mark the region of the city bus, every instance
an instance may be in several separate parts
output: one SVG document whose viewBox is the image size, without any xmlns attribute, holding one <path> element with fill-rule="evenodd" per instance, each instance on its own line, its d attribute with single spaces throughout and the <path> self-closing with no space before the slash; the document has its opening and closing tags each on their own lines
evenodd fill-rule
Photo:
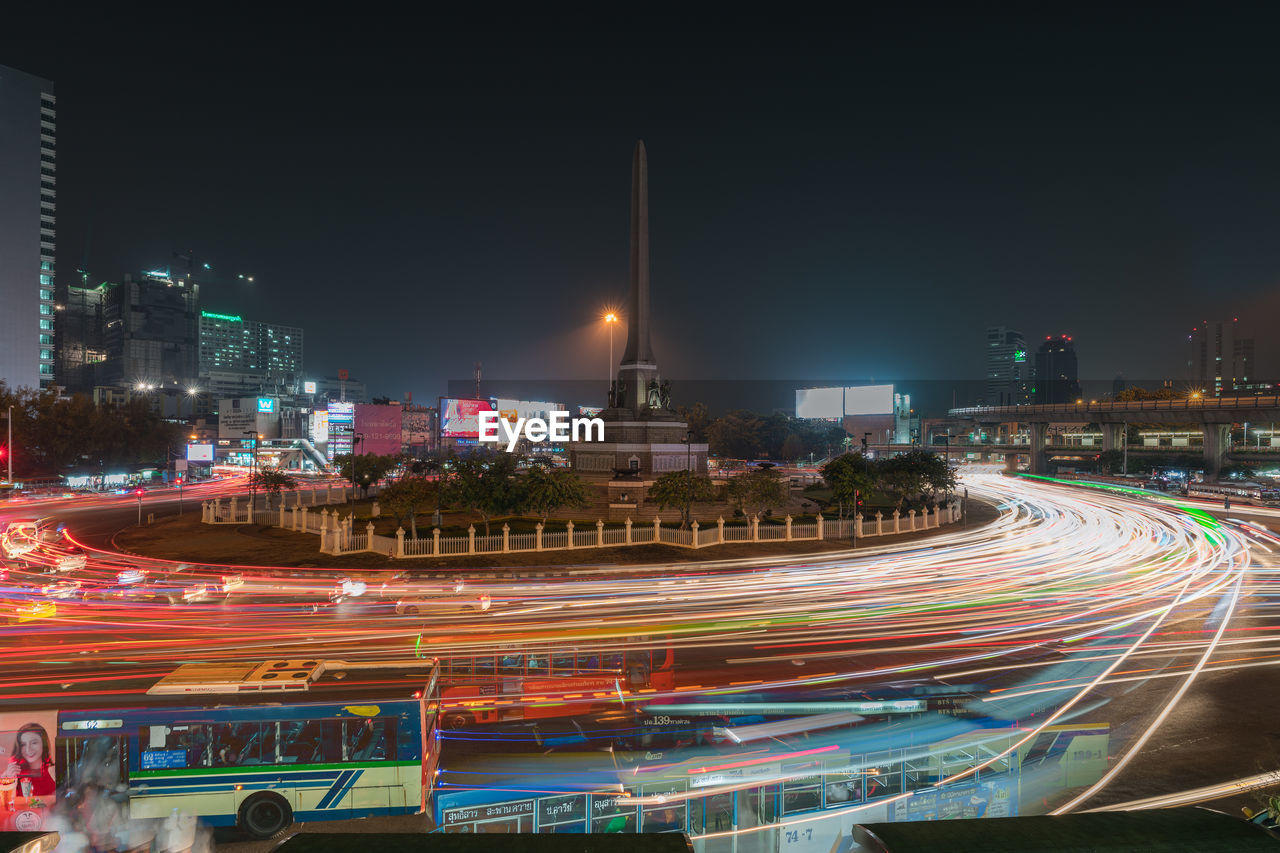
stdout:
<svg viewBox="0 0 1280 853">
<path fill-rule="evenodd" d="M 181 665 L 127 705 L 41 711 L 0 708 L 0 738 L 7 746 L 23 737 L 41 738 L 53 753 L 49 780 L 32 771 L 32 782 L 17 803 L 21 827 L 39 829 L 58 804 L 85 800 L 85 788 L 96 788 L 104 800 L 118 804 L 121 830 L 137 821 L 161 821 L 175 814 L 198 817 L 206 826 L 233 827 L 254 838 L 273 838 L 294 822 L 419 813 L 428 807 L 438 763 L 438 675 L 435 663 L 304 661 Z"/>
<path fill-rule="evenodd" d="M 1254 482 L 1220 482 L 1214 483 L 1192 482 L 1187 484 L 1185 492 L 1186 496 L 1220 500 L 1229 498 L 1240 503 L 1268 506 L 1280 505 L 1280 489 L 1266 487 Z"/>
<path fill-rule="evenodd" d="M 668 640 L 656 648 L 624 648 L 607 644 L 547 645 L 536 644 L 500 647 L 494 650 L 439 658 L 441 682 L 442 728 L 460 729 L 479 724 L 576 715 L 625 704 L 632 695 L 669 692 L 674 689 L 674 651 Z M 421 657 L 430 643 L 424 635 L 419 636 L 414 650 Z"/>
<path fill-rule="evenodd" d="M 444 760 L 432 808 L 437 832 L 533 832 L 546 833 L 685 832 L 697 853 L 826 853 L 838 849 L 854 823 L 1011 816 L 1041 808 L 1042 797 L 1097 780 L 1107 770 L 1108 724 L 1050 725 L 1022 744 L 1028 732 L 1014 724 L 989 721 L 985 725 L 934 714 L 868 732 L 862 729 L 753 743 L 698 747 L 636 763 L 618 761 L 616 755 L 479 756 Z"/>
</svg>

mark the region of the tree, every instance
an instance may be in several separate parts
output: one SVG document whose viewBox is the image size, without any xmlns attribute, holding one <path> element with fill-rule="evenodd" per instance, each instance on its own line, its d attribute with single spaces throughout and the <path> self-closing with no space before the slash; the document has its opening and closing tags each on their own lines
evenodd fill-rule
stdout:
<svg viewBox="0 0 1280 853">
<path fill-rule="evenodd" d="M 708 439 L 707 431 L 712 421 L 707 408 L 703 403 L 699 402 L 694 404 L 692 408 L 682 407 L 677 407 L 677 413 L 686 422 L 688 430 L 693 433 L 695 442 L 704 442 Z"/>
<path fill-rule="evenodd" d="M 352 473 L 353 456 L 349 454 L 340 454 L 333 459 L 338 465 L 342 478 L 361 487 L 366 494 L 370 486 L 382 479 L 399 465 L 398 457 L 373 454 L 362 454 L 354 457 L 354 481 Z"/>
<path fill-rule="evenodd" d="M 405 476 L 391 482 L 379 495 L 380 506 L 385 506 L 396 517 L 398 526 L 402 527 L 406 516 L 409 522 L 411 538 L 416 540 L 418 536 L 416 525 L 416 515 L 420 508 L 430 506 L 437 500 L 438 490 L 438 482 L 419 476 Z"/>
<path fill-rule="evenodd" d="M 927 450 L 917 449 L 901 455 L 880 460 L 876 467 L 879 481 L 884 490 L 896 496 L 898 510 L 913 495 L 935 497 L 937 492 L 952 490 L 956 484 L 955 476 L 944 458 Z"/>
<path fill-rule="evenodd" d="M 1125 455 L 1121 450 L 1112 449 L 1102 451 L 1099 455 L 1097 461 L 1097 465 L 1100 471 L 1111 474 L 1118 473 L 1123 470 Z"/>
<path fill-rule="evenodd" d="M 747 411 L 737 411 L 725 415 L 711 422 L 706 429 L 710 453 L 722 457 L 745 459 L 753 459 L 759 457 L 761 444 L 761 427 L 759 419 L 752 413 Z"/>
<path fill-rule="evenodd" d="M 658 477 L 646 494 L 646 501 L 657 503 L 661 511 L 671 507 L 680 507 L 682 514 L 682 529 L 690 523 L 691 503 L 710 503 L 716 499 L 716 488 L 709 477 L 683 470 L 669 472 Z"/>
<path fill-rule="evenodd" d="M 760 468 L 734 477 L 727 486 L 726 495 L 731 503 L 744 513 L 758 519 L 765 510 L 785 505 L 789 497 L 788 486 L 779 472 L 772 468 Z"/>
<path fill-rule="evenodd" d="M 783 442 L 780 449 L 779 458 L 785 461 L 791 461 L 798 460 L 806 454 L 808 445 L 802 436 L 796 433 L 790 433 Z"/>
<path fill-rule="evenodd" d="M 486 536 L 490 535 L 490 519 L 495 515 L 517 512 L 522 508 L 525 497 L 522 483 L 516 476 L 519 456 L 501 451 L 478 451 L 450 460 L 450 470 L 444 493 L 450 503 L 480 514 L 484 523 Z"/>
<path fill-rule="evenodd" d="M 579 476 L 569 469 L 552 468 L 544 464 L 533 464 L 524 477 L 523 488 L 523 504 L 541 517 L 544 525 L 550 513 L 564 507 L 583 509 L 590 505 L 589 492 Z"/>
<path fill-rule="evenodd" d="M 825 465 L 821 471 L 824 480 L 832 492 L 832 500 L 837 503 L 839 516 L 843 519 L 846 505 L 856 507 L 858 492 L 865 496 L 878 486 L 876 466 L 859 452 L 843 454 Z"/>
<path fill-rule="evenodd" d="M 270 495 L 274 494 L 278 496 L 283 489 L 292 489 L 297 487 L 297 480 L 288 474 L 276 468 L 265 468 L 257 471 L 250 477 L 250 485 L 267 493 L 266 509 L 271 509 Z"/>
<path fill-rule="evenodd" d="M 1124 402 L 1158 400 L 1176 400 L 1188 398 L 1189 394 L 1185 392 L 1180 392 L 1170 387 L 1165 386 L 1152 391 L 1135 386 L 1124 389 L 1114 395 L 1113 402 Z"/>
</svg>

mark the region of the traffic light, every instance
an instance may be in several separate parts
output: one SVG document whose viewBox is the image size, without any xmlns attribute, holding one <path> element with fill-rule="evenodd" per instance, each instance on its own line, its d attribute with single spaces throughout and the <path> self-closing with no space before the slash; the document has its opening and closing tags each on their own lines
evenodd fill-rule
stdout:
<svg viewBox="0 0 1280 853">
<path fill-rule="evenodd" d="M 855 501 L 856 507 L 861 508 L 864 503 L 861 494 L 861 490 L 855 490 Z"/>
<path fill-rule="evenodd" d="M 140 500 L 144 493 L 144 489 L 139 488 L 135 490 L 135 494 Z"/>
<path fill-rule="evenodd" d="M 176 476 L 176 482 L 178 485 L 182 485 L 183 481 L 183 475 L 180 474 Z"/>
</svg>

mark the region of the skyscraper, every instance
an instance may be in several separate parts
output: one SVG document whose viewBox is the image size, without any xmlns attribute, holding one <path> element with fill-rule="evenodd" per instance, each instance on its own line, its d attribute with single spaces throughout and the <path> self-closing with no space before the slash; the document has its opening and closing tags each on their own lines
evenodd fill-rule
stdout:
<svg viewBox="0 0 1280 853">
<path fill-rule="evenodd" d="M 217 397 L 256 393 L 273 394 L 300 393 L 303 369 L 303 329 L 299 328 L 245 319 L 238 315 L 201 311 L 199 322 L 199 372 L 202 385 Z"/>
<path fill-rule="evenodd" d="M 987 405 L 1015 405 L 1029 403 L 1030 364 L 1025 341 L 1022 333 L 1002 326 L 988 328 L 986 334 L 985 362 L 986 366 L 986 397 L 984 401 Z"/>
<path fill-rule="evenodd" d="M 1192 371 L 1192 376 L 1204 394 L 1216 397 L 1236 392 L 1237 386 L 1250 384 L 1254 368 L 1255 342 L 1252 337 L 1241 337 L 1238 318 L 1231 321 L 1206 321 L 1194 328 L 1188 338 L 1191 348 L 1191 354 L 1188 365 Z"/>
<path fill-rule="evenodd" d="M 52 82 L 0 65 L 0 287 L 0 378 L 11 387 L 45 388 L 54 381 L 54 276 L 56 188 L 55 137 L 56 104 Z"/>
<path fill-rule="evenodd" d="M 175 280 L 164 271 L 149 271 L 136 278 L 127 274 L 122 283 L 107 288 L 102 301 L 103 343 L 107 356 L 97 371 L 99 384 L 119 386 L 154 385 L 165 387 L 194 385 L 197 375 L 198 285 L 180 279 Z"/>
<path fill-rule="evenodd" d="M 1081 397 L 1081 388 L 1078 381 L 1078 365 L 1072 337 L 1064 335 L 1055 337 L 1047 336 L 1035 355 L 1034 402 L 1038 404 L 1051 404 L 1074 403 Z"/>
</svg>

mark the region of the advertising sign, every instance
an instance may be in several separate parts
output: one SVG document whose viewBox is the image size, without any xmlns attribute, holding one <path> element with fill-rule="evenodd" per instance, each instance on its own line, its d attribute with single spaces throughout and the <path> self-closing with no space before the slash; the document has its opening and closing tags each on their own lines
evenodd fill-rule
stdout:
<svg viewBox="0 0 1280 853">
<path fill-rule="evenodd" d="M 843 417 L 844 412 L 843 403 L 843 389 L 839 387 L 799 389 L 796 392 L 796 417 L 804 419 L 837 419 Z"/>
<path fill-rule="evenodd" d="M 214 460 L 214 446 L 211 444 L 189 444 L 187 447 L 186 458 L 188 462 L 212 463 Z"/>
<path fill-rule="evenodd" d="M 356 404 L 354 420 L 356 431 L 364 435 L 360 450 L 361 454 L 395 455 L 400 453 L 402 448 L 402 431 L 403 409 L 399 404 L 382 405 L 366 404 Z"/>
<path fill-rule="evenodd" d="M 496 401 L 492 399 L 484 400 L 449 398 L 440 398 L 441 424 L 441 436 L 449 438 L 479 439 L 479 411 L 497 411 Z"/>
<path fill-rule="evenodd" d="M 892 414 L 894 410 L 893 400 L 894 396 L 894 385 L 869 385 L 844 388 L 844 415 L 863 415 Z"/>
<path fill-rule="evenodd" d="M 317 383 L 314 381 L 306 381 L 304 384 L 304 393 L 312 395 L 317 393 Z"/>
<path fill-rule="evenodd" d="M 276 400 L 273 398 L 259 397 L 257 400 L 257 411 L 260 413 L 274 413 L 276 410 Z"/>
<path fill-rule="evenodd" d="M 347 402 L 332 402 L 327 405 L 328 413 L 328 441 L 327 456 L 331 462 L 338 455 L 350 455 L 353 451 L 355 404 Z"/>
<path fill-rule="evenodd" d="M 596 417 L 600 415 L 603 410 L 603 407 L 589 406 L 579 406 L 578 409 L 579 415 L 583 417 Z"/>
<path fill-rule="evenodd" d="M 0 804 L 0 831 L 35 831 L 43 828 L 45 821 L 56 802 L 57 773 L 54 737 L 56 733 L 56 711 L 14 711 L 0 714 Z"/>
</svg>

